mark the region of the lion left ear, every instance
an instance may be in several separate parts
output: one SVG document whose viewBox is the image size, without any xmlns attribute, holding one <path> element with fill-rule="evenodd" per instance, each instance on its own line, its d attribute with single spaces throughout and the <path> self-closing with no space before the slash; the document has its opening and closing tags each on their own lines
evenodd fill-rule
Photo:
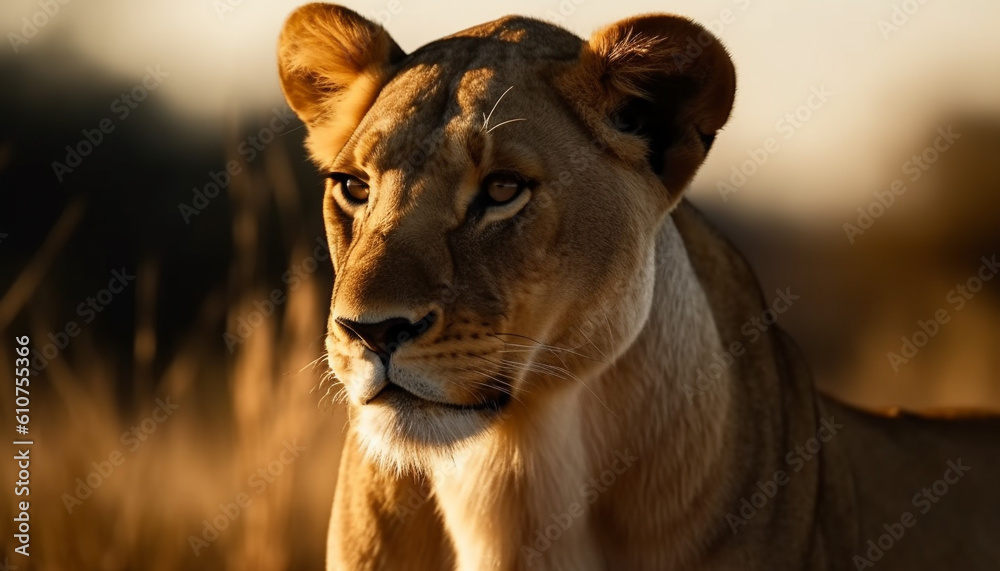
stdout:
<svg viewBox="0 0 1000 571">
<path fill-rule="evenodd" d="M 370 107 L 394 65 L 406 55 L 381 26 L 344 7 L 325 3 L 311 3 L 300 7 L 291 14 L 283 26 L 278 45 L 278 65 L 282 90 L 290 107 L 308 127 L 310 134 L 307 144 L 315 157 L 333 156 Z M 324 136 L 314 139 L 313 135 L 321 129 Z"/>
<path fill-rule="evenodd" d="M 605 125 L 611 122 L 621 131 L 639 135 L 647 142 L 649 164 L 670 193 L 671 205 L 677 200 L 704 160 L 717 132 L 726 122 L 731 112 L 735 93 L 735 70 L 725 48 L 710 32 L 687 19 L 669 15 L 648 15 L 623 20 L 598 31 L 588 41 L 581 56 L 575 88 L 591 92 L 586 105 L 599 115 L 599 121 Z"/>
</svg>

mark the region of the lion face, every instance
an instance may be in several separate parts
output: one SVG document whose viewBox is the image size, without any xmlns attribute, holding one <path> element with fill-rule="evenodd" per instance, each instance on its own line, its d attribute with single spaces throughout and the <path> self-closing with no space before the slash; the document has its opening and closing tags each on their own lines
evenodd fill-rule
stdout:
<svg viewBox="0 0 1000 571">
<path fill-rule="evenodd" d="M 308 125 L 310 155 L 327 176 L 324 215 L 335 272 L 327 345 L 329 364 L 343 385 L 356 427 L 371 454 L 397 466 L 418 463 L 430 450 L 448 451 L 499 424 L 544 406 L 557 394 L 578 389 L 622 354 L 643 326 L 651 304 L 656 230 L 707 151 L 705 142 L 724 122 L 732 102 L 732 65 L 706 80 L 702 66 L 718 65 L 718 54 L 704 52 L 683 74 L 672 61 L 657 78 L 649 69 L 677 51 L 641 32 L 649 26 L 684 31 L 671 45 L 703 30 L 675 17 L 627 21 L 598 33 L 588 44 L 555 26 L 513 17 L 473 28 L 404 55 L 382 28 L 343 8 L 315 3 L 298 9 L 284 27 L 279 53 L 283 88 L 291 106 Z M 722 110 L 691 99 L 696 95 L 717 99 L 721 88 Z"/>
</svg>

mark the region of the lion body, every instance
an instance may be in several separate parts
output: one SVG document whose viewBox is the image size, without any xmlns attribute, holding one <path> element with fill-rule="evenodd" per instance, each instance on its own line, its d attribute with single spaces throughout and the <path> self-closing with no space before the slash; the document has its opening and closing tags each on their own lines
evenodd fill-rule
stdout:
<svg viewBox="0 0 1000 571">
<path fill-rule="evenodd" d="M 885 569 L 994 569 L 999 558 L 1000 500 L 1000 420 L 993 418 L 927 418 L 913 414 L 875 414 L 843 404 L 818 393 L 793 344 L 778 327 L 762 337 L 734 363 L 728 386 L 711 386 L 708 391 L 729 391 L 728 400 L 701 392 L 692 397 L 714 403 L 702 411 L 710 420 L 685 415 L 657 429 L 641 422 L 622 432 L 620 417 L 670 419 L 673 413 L 640 379 L 653 383 L 669 374 L 661 357 L 667 347 L 665 325 L 653 320 L 618 366 L 590 386 L 615 414 L 585 393 L 562 396 L 561 414 L 523 434 L 496 434 L 496 441 L 421 477 L 383 475 L 356 448 L 352 437 L 346 445 L 330 532 L 334 568 L 357 569 L 816 569 L 865 569 L 855 556 Z M 760 288 L 742 259 L 686 202 L 672 215 L 685 238 L 693 271 L 702 279 L 713 326 L 719 330 L 719 347 L 746 340 L 739 326 L 764 310 Z M 775 482 L 778 470 L 789 475 L 748 519 L 742 503 L 768 493 L 759 483 Z M 970 468 L 939 497 L 933 484 L 942 481 L 951 461 Z M 826 419 L 838 428 L 814 455 L 806 448 Z M 721 420 L 719 441 L 706 440 L 703 426 Z M 892 546 L 869 554 L 870 545 L 893 531 Z M 672 269 L 657 273 L 665 286 L 672 283 Z M 914 517 L 912 527 L 900 523 L 908 512 Z M 746 525 L 727 521 L 727 515 L 744 519 Z M 937 500 L 920 495 L 927 488 Z M 670 307 L 666 298 L 653 301 Z"/>
<path fill-rule="evenodd" d="M 764 311 L 763 295 L 748 264 L 681 196 L 733 106 L 735 75 L 726 51 L 705 30 L 682 18 L 652 15 L 625 20 L 597 32 L 588 43 L 554 26 L 524 18 L 505 18 L 450 36 L 406 56 L 380 27 L 341 7 L 314 3 L 296 10 L 283 31 L 279 59 L 285 97 L 309 128 L 308 146 L 316 164 L 331 174 L 324 211 L 335 274 L 327 350 L 351 414 L 330 525 L 327 567 L 332 570 L 597 570 L 941 568 L 996 569 L 1000 563 L 999 421 L 990 418 L 947 421 L 867 414 L 819 395 L 793 343 L 774 326 L 747 340 L 742 326 Z"/>
</svg>

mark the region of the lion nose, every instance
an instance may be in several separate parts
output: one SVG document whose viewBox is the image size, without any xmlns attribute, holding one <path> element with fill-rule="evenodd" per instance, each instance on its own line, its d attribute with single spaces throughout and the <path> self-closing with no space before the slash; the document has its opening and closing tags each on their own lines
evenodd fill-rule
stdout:
<svg viewBox="0 0 1000 571">
<path fill-rule="evenodd" d="M 433 324 L 436 319 L 435 313 L 431 312 L 416 322 L 400 317 L 387 319 L 377 322 L 368 323 L 339 318 L 334 320 L 347 331 L 349 335 L 359 340 L 370 350 L 376 353 L 383 362 L 404 343 L 412 341 L 423 335 Z"/>
</svg>

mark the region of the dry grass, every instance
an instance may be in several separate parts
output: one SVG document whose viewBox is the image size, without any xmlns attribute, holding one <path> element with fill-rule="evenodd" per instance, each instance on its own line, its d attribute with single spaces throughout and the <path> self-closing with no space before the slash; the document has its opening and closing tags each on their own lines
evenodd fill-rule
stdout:
<svg viewBox="0 0 1000 571">
<path fill-rule="evenodd" d="M 341 409 L 327 415 L 318 409 L 318 386 L 324 369 L 322 344 L 327 308 L 315 277 L 290 291 L 281 312 L 268 317 L 230 357 L 213 328 L 196 326 L 159 378 L 149 378 L 157 348 L 151 309 L 156 295 L 156 266 L 148 262 L 137 274 L 136 370 L 124 376 L 120 368 L 121 348 L 102 346 L 85 335 L 73 341 L 73 351 L 52 360 L 42 374 L 32 378 L 31 521 L 31 560 L 14 554 L 7 523 L 1 526 L 9 562 L 23 569 L 69 570 L 182 569 L 283 570 L 321 568 L 344 425 Z M 234 239 L 238 253 L 230 273 L 239 293 L 230 305 L 222 295 L 208 297 L 202 309 L 203 324 L 227 316 L 229 323 L 253 310 L 252 301 L 268 297 L 261 278 L 254 281 L 260 199 L 249 197 L 251 185 L 267 185 L 290 224 L 297 215 L 297 195 L 282 147 L 276 144 L 264 161 L 266 168 L 236 178 L 230 192 L 234 214 Z M 65 502 L 89 476 L 114 468 L 79 504 Z M 191 538 L 203 538 L 206 520 L 226 523 L 216 539 L 194 550 Z M 220 514 L 243 492 L 250 501 L 231 522 Z M 179 406 L 161 422 L 150 420 L 159 399 Z M 0 367 L 7 372 L 13 366 L 12 342 L 0 347 Z M 13 493 L 3 493 L 4 522 L 12 522 L 15 508 Z M 144 423 L 150 434 L 141 443 L 123 434 Z M 119 389 L 131 381 L 135 402 L 122 407 Z M 12 390 L 2 390 L 0 401 L 5 417 L 14 407 Z M 14 462 L 0 462 L 4 482 L 15 480 Z M 41 324 L 34 328 L 33 340 L 42 340 L 52 328 Z M 291 253 L 290 260 L 300 260 L 308 254 L 302 245 Z M 294 445 L 305 448 L 296 457 L 284 450 Z M 312 242 L 300 236 L 296 243 Z"/>
</svg>

